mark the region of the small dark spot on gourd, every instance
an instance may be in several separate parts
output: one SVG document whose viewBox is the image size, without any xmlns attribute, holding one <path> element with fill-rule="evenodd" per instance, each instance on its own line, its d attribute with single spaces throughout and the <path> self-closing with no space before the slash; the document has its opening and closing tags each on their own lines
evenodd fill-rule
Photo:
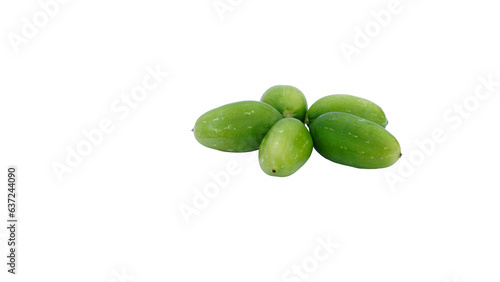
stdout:
<svg viewBox="0 0 500 282">
<path fill-rule="evenodd" d="M 271 170 L 273 171 L 271 172 L 276 173 L 276 170 L 274 169 Z"/>
</svg>

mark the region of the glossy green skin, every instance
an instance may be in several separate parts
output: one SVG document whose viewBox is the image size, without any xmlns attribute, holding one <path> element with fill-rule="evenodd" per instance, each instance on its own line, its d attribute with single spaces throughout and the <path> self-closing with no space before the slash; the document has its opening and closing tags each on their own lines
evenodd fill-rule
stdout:
<svg viewBox="0 0 500 282">
<path fill-rule="evenodd" d="M 309 132 L 303 123 L 297 119 L 293 118 L 284 118 L 276 123 L 267 134 L 260 145 L 259 152 L 259 162 L 262 170 L 267 174 L 273 176 L 285 177 L 294 173 L 304 165 L 311 155 L 313 148 L 313 141 Z"/>
<path fill-rule="evenodd" d="M 343 94 L 336 94 L 323 97 L 314 103 L 307 112 L 305 121 L 308 125 L 312 123 L 314 119 L 315 119 L 323 114 L 330 112 L 343 112 L 352 114 L 376 123 L 385 128 L 388 123 L 386 116 L 382 109 L 374 103 L 368 100 L 355 96 Z"/>
<path fill-rule="evenodd" d="M 298 89 L 292 86 L 284 85 L 278 85 L 270 88 L 265 92 L 261 98 L 261 101 L 266 103 L 272 106 L 282 113 L 284 117 L 295 118 L 303 122 L 307 111 L 307 102 L 305 97 L 302 92 Z"/>
<path fill-rule="evenodd" d="M 228 152 L 246 152 L 253 151 L 258 149 L 262 140 L 273 125 L 283 117 L 278 111 L 271 106 L 265 103 L 257 101 L 243 101 L 225 105 L 209 111 L 198 118 L 193 129 L 194 135 L 198 142 L 207 147 L 218 150 Z"/>
<path fill-rule="evenodd" d="M 401 151 L 400 146 L 395 137 L 379 125 L 365 119 L 350 114 L 338 112 L 332 112 L 321 115 L 310 124 L 310 130 L 314 143 L 314 148 L 324 157 L 334 162 L 354 167 L 372 169 L 388 167 L 395 163 L 401 157 Z"/>
</svg>

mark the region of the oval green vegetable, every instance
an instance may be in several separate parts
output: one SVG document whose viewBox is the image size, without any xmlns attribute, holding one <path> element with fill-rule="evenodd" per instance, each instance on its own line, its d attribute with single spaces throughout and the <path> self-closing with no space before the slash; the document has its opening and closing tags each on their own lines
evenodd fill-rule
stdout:
<svg viewBox="0 0 500 282">
<path fill-rule="evenodd" d="M 316 118 L 310 125 L 310 130 L 314 143 L 314 148 L 324 157 L 332 161 L 337 163 L 359 168 L 368 168 L 372 169 L 388 167 L 395 163 L 401 156 L 401 151 L 400 146 L 395 137 L 379 125 L 365 119 L 350 114 L 338 112 L 330 112 L 322 115 Z"/>
<path fill-rule="evenodd" d="M 313 142 L 310 133 L 302 122 L 294 118 L 284 118 L 276 123 L 266 135 L 261 144 L 259 150 L 259 162 L 261 168 L 267 175 L 284 177 L 293 174 L 304 165 L 311 155 L 313 148 Z"/>
<path fill-rule="evenodd" d="M 373 122 L 385 128 L 388 123 L 386 116 L 382 109 L 377 105 L 369 100 L 354 96 L 345 94 L 336 94 L 323 97 L 314 103 L 307 112 L 305 120 L 306 124 L 311 124 L 313 120 L 325 113 L 332 112 L 342 112 L 351 114 Z"/>
<path fill-rule="evenodd" d="M 272 106 L 282 113 L 284 117 L 295 118 L 303 122 L 307 111 L 307 102 L 305 97 L 303 93 L 298 89 L 292 86 L 284 85 L 277 85 L 270 88 L 265 92 L 261 98 L 261 101 L 266 103 Z"/>
<path fill-rule="evenodd" d="M 248 152 L 258 149 L 262 140 L 273 125 L 283 117 L 278 111 L 271 106 L 265 103 L 257 101 L 243 101 L 225 105 L 209 111 L 198 118 L 193 129 L 194 135 L 198 142 L 207 147 L 218 150 L 228 152 Z"/>
</svg>

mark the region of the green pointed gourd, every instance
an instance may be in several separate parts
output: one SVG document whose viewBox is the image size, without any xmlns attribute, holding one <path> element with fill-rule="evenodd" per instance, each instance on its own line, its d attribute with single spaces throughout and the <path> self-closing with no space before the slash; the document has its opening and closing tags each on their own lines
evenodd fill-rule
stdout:
<svg viewBox="0 0 500 282">
<path fill-rule="evenodd" d="M 307 103 L 306 99 L 304 95 L 300 90 L 295 87 L 287 85 L 277 85 L 268 89 L 261 97 L 261 101 L 266 103 L 272 106 L 278 110 L 284 117 L 291 118 L 295 118 L 303 122 L 307 111 Z"/>
<path fill-rule="evenodd" d="M 221 106 L 207 112 L 198 118 L 193 129 L 194 135 L 197 141 L 204 146 L 214 149 L 227 152 L 246 152 L 253 151 L 258 149 L 262 140 L 273 125 L 284 117 L 275 108 L 265 103 L 258 101 L 242 101 Z"/>
<path fill-rule="evenodd" d="M 308 161 L 313 149 L 313 141 L 308 130 L 302 122 L 294 118 L 284 118 L 276 123 L 269 131 L 264 138 L 259 149 L 259 162 L 261 168 L 267 175 L 283 177 L 291 175 L 301 168 Z"/>
<path fill-rule="evenodd" d="M 326 96 L 318 100 L 313 104 L 311 106 L 307 112 L 305 122 L 308 125 L 312 123 L 315 119 L 323 114 L 330 112 L 342 112 L 352 114 L 373 122 L 385 128 L 388 123 L 388 121 L 384 112 L 378 105 L 366 99 L 346 94 L 336 94 L 332 95 Z"/>
<path fill-rule="evenodd" d="M 381 126 L 375 123 L 351 114 L 339 112 L 331 112 L 322 115 L 313 120 L 310 126 L 311 135 L 314 143 L 314 147 L 319 154 L 333 162 L 358 168 L 365 168 L 372 169 L 388 167 L 395 163 L 401 156 L 401 149 L 399 144 L 395 137 Z"/>
</svg>

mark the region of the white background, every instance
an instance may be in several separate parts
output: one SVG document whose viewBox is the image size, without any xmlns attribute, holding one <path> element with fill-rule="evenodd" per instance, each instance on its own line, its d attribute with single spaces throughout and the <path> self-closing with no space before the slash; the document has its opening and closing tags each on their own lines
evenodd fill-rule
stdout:
<svg viewBox="0 0 500 282">
<path fill-rule="evenodd" d="M 52 14 L 44 24 L 44 10 L 38 1 L 3 1 L 0 5 L 0 141 L 1 180 L 5 184 L 7 165 L 18 165 L 19 227 L 18 276 L 6 274 L 7 229 L 0 228 L 1 281 L 402 281 L 413 282 L 500 281 L 500 187 L 498 179 L 500 100 L 500 51 L 498 6 L 491 0 L 461 1 L 400 1 L 397 10 L 382 26 L 374 23 L 374 15 L 388 9 L 389 1 L 228 1 L 230 10 L 218 13 L 211 1 L 70 1 L 51 8 Z M 210 109 L 239 100 L 257 100 L 268 87 L 278 84 L 292 84 L 303 91 L 310 105 L 319 98 L 336 93 L 356 94 L 382 106 L 389 120 L 388 130 L 399 139 L 404 157 L 392 167 L 379 170 L 362 170 L 331 163 L 314 152 L 307 164 L 288 178 L 273 178 L 261 172 L 255 153 L 233 154 L 210 150 L 197 143 L 190 130 L 199 116 Z M 59 180 L 53 164 L 67 165 L 68 151 L 88 141 L 82 132 L 96 130 L 103 120 L 112 122 L 113 129 Z M 170 73 L 126 115 L 114 108 L 149 76 L 147 67 Z M 192 205 L 204 188 L 217 185 L 221 191 L 186 220 L 180 208 Z M 318 240 L 333 240 L 339 247 L 316 266 L 313 254 L 319 245 Z M 476 88 L 487 94 L 479 76 L 497 83 L 488 97 L 474 98 Z M 356 46 L 355 39 L 367 26 L 373 29 L 368 43 Z M 436 131 L 445 137 L 420 150 L 416 142 L 431 138 Z M 6 183 L 0 197 L 2 222 L 6 223 Z M 22 33 L 27 24 L 22 18 L 40 25 L 26 37 Z M 345 57 L 341 45 L 345 43 L 357 48 L 357 53 Z M 289 273 L 295 264 L 307 275 L 307 279 Z M 456 112 L 466 100 L 463 116 Z M 237 172 L 227 175 L 228 164 Z M 386 178 L 399 177 L 395 185 Z M 212 175 L 219 175 L 219 185 Z"/>
</svg>

